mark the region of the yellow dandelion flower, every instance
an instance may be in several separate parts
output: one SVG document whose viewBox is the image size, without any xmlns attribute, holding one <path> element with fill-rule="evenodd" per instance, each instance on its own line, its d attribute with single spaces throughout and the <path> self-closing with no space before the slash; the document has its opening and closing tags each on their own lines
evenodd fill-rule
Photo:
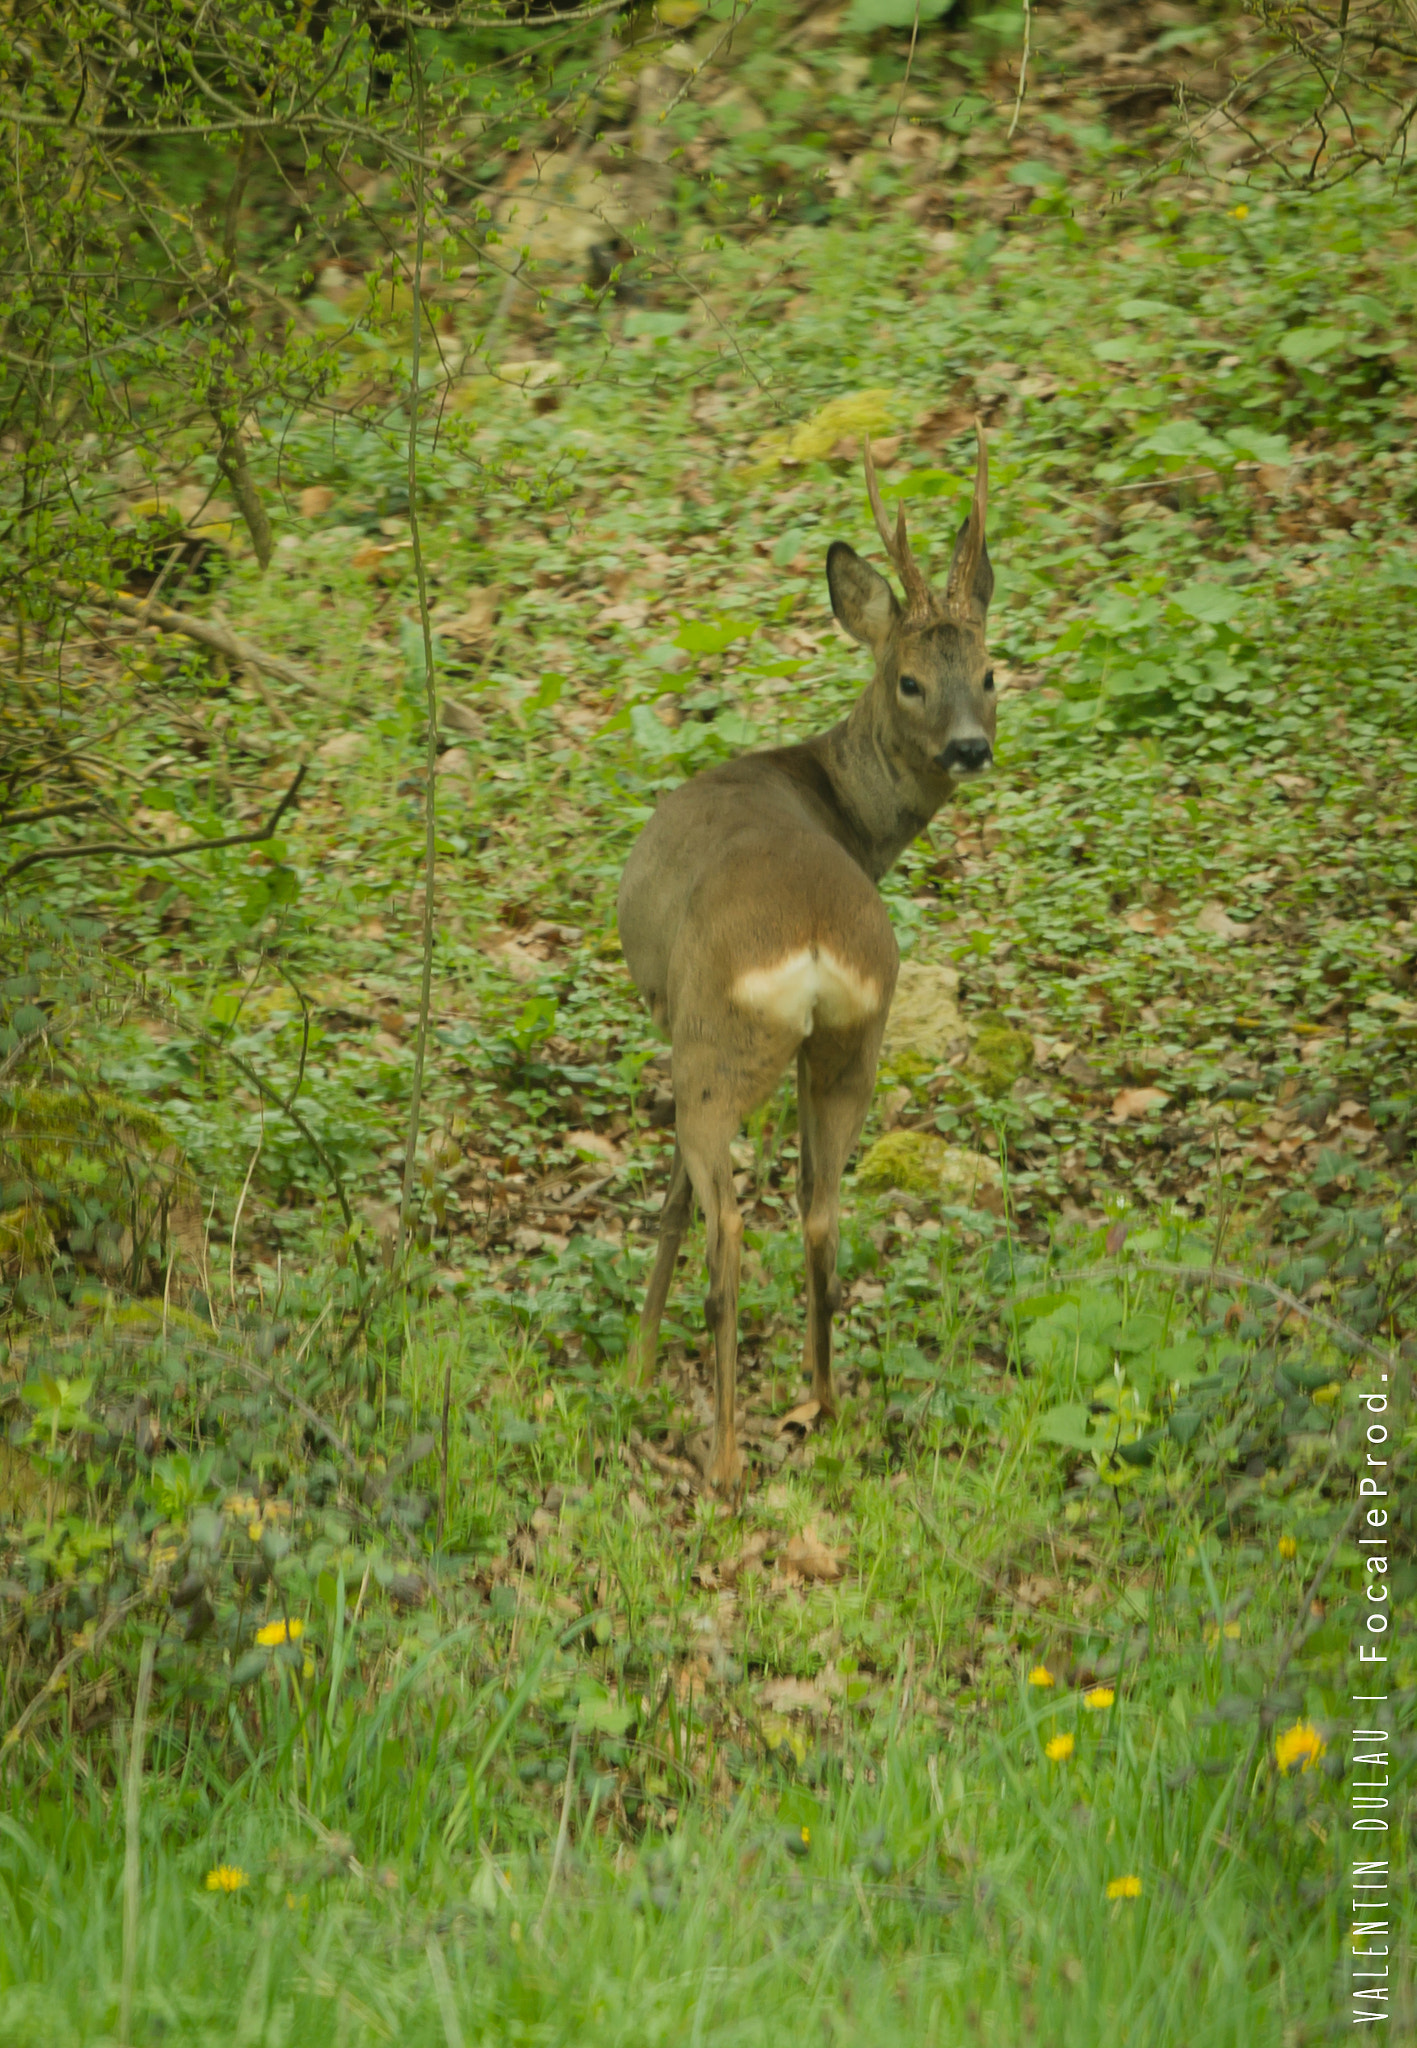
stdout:
<svg viewBox="0 0 1417 2048">
<path fill-rule="evenodd" d="M 1111 1707 L 1115 1701 L 1115 1690 L 1106 1686 L 1097 1686 L 1084 1694 L 1084 1706 L 1092 1711 L 1102 1711 Z"/>
<path fill-rule="evenodd" d="M 1302 1721 L 1295 1724 L 1277 1737 L 1275 1745 L 1276 1761 L 1281 1772 L 1287 1773 L 1299 1765 L 1306 1772 L 1313 1768 L 1326 1752 L 1326 1744 L 1312 1723 Z"/>
<path fill-rule="evenodd" d="M 1240 203 L 1230 210 L 1231 217 L 1242 221 L 1247 218 L 1250 210 L 1247 204 Z"/>
<path fill-rule="evenodd" d="M 1278 1553 L 1281 1559 L 1286 1561 L 1293 1560 L 1297 1555 L 1297 1541 L 1292 1535 L 1284 1534 L 1278 1540 Z"/>
<path fill-rule="evenodd" d="M 804 1846 L 809 1846 L 811 1839 L 810 1829 L 806 1824 L 802 1824 L 800 1831 L 800 1837 Z"/>
<path fill-rule="evenodd" d="M 1075 1737 L 1070 1733 L 1059 1733 L 1048 1740 L 1045 1746 L 1045 1754 L 1051 1762 L 1062 1762 L 1068 1760 L 1073 1754 L 1075 1746 Z"/>
<path fill-rule="evenodd" d="M 1131 1899 L 1141 1896 L 1142 1884 L 1140 1877 L 1134 1874 L 1127 1874 L 1108 1882 L 1106 1889 L 1108 1900 Z"/>
<path fill-rule="evenodd" d="M 298 1618 L 288 1620 L 283 1619 L 266 1624 L 256 1632 L 255 1641 L 259 1646 L 272 1647 L 299 1640 L 303 1634 L 303 1621 Z"/>
<path fill-rule="evenodd" d="M 233 1893 L 247 1886 L 250 1882 L 248 1874 L 237 1866 L 220 1865 L 208 1872 L 205 1879 L 205 1887 L 207 1891 Z"/>
<path fill-rule="evenodd" d="M 1028 1674 L 1028 1682 L 1030 1686 L 1045 1688 L 1054 1687 L 1055 1679 L 1046 1666 L 1040 1664 L 1034 1667 Z"/>
</svg>

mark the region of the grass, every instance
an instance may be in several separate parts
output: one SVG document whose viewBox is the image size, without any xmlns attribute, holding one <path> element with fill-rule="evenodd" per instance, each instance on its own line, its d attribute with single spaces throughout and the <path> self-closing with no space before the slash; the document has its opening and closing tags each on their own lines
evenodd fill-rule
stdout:
<svg viewBox="0 0 1417 2048">
<path fill-rule="evenodd" d="M 211 568 L 226 618 L 317 672 L 318 701 L 272 685 L 269 705 L 173 643 L 80 641 L 65 657 L 73 734 L 132 710 L 105 763 L 141 793 L 144 830 L 210 831 L 268 807 L 306 750 L 318 772 L 280 841 L 188 862 L 54 868 L 8 907 L 7 1054 L 45 1025 L 7 1089 L 4 1726 L 8 1810 L 0 1819 L 0 2042 L 117 2039 L 124 1960 L 126 1752 L 141 1641 L 156 1646 L 141 1788 L 133 2041 L 297 2042 L 895 2041 L 1316 2043 L 1348 2024 L 1352 1753 L 1365 1567 L 1351 1516 L 1377 1373 L 1390 1373 L 1393 1459 L 1410 1455 L 1412 1136 L 1411 281 L 1405 215 L 1380 186 L 1296 207 L 1155 199 L 1117 224 L 1080 224 L 1040 202 L 1022 232 L 935 240 L 868 207 L 714 258 L 703 289 L 733 317 L 741 358 L 685 304 L 536 316 L 517 346 L 560 363 L 554 410 L 477 383 L 470 443 L 425 457 L 440 684 L 464 709 L 442 757 L 434 1030 L 413 1264 L 388 1265 L 419 966 L 422 688 L 391 455 L 293 423 L 281 459 L 325 509 L 284 515 L 275 566 Z M 1005 1162 L 1004 1214 L 848 1184 L 839 1421 L 794 1423 L 801 1331 L 790 1103 L 770 1104 L 745 1141 L 744 1389 L 752 1478 L 740 1505 L 705 1500 L 683 1460 L 706 1400 L 697 1238 L 689 1240 L 659 1385 L 640 1398 L 618 1371 L 668 1162 L 653 1046 L 613 944 L 614 878 L 657 790 L 734 748 L 824 726 L 864 680 L 826 621 L 824 542 L 868 531 L 855 459 L 783 439 L 844 400 L 902 437 L 886 477 L 940 557 L 965 487 L 968 412 L 991 422 L 999 771 L 908 854 L 886 889 L 904 951 L 955 972 L 965 1024 L 1021 1033 L 1028 1067 L 1004 1088 L 965 1062 L 898 1059 L 876 1112 Z M 1399 1461 L 1390 1524 L 1391 2029 L 1411 2028 L 1412 1508 Z M 1318 1730 L 1324 1755 L 1284 1772 L 1275 1745 L 1295 1726 Z"/>
</svg>

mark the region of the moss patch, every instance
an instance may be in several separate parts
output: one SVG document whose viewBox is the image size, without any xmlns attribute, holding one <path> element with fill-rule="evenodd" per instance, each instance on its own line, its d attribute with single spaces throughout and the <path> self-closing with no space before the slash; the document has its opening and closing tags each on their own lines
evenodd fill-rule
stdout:
<svg viewBox="0 0 1417 2048">
<path fill-rule="evenodd" d="M 998 1214 L 1002 1211 L 1002 1173 L 995 1160 L 947 1143 L 933 1133 L 916 1130 L 900 1130 L 887 1133 L 868 1150 L 857 1171 L 857 1185 L 868 1190 L 894 1190 L 936 1200 L 966 1203 Z"/>
<path fill-rule="evenodd" d="M 981 1014 L 977 1035 L 964 1070 L 981 1085 L 990 1096 L 997 1098 L 1005 1095 L 1032 1064 L 1033 1048 L 1031 1035 L 1013 1027 L 996 1011 Z"/>
</svg>

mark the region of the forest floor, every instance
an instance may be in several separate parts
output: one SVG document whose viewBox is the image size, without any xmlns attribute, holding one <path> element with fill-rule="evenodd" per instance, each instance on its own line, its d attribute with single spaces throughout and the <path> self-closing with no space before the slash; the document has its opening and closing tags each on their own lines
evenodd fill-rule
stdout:
<svg viewBox="0 0 1417 2048">
<path fill-rule="evenodd" d="M 1417 2023 L 1406 1856 L 1417 1720 L 1409 1374 L 1417 1340 L 1414 551 L 1417 391 L 1411 217 L 1377 182 L 1295 204 L 1209 182 L 1079 210 L 1055 164 L 1106 189 L 1104 140 L 1076 124 L 984 168 L 973 228 L 849 205 L 717 252 L 690 291 L 513 307 L 501 371 L 453 378 L 441 403 L 467 430 L 427 456 L 423 529 L 441 710 L 432 1006 L 412 1248 L 395 1246 L 421 973 L 426 724 L 406 496 L 390 455 L 299 428 L 280 451 L 278 545 L 268 572 L 227 544 L 171 599 L 303 667 L 310 688 L 216 665 L 189 642 L 90 613 L 54 663 L 94 787 L 126 790 L 150 843 L 254 827 L 308 764 L 277 838 L 188 860 L 33 866 L 8 881 L 5 1448 L 0 1453 L 6 1811 L 0 1823 L 0 2044 L 117 2039 L 124 1900 L 140 1899 L 134 2040 L 249 2043 L 858 2042 L 1317 2044 L 1349 2022 L 1354 1857 L 1390 1860 L 1389 2037 Z M 654 1389 L 630 1389 L 623 1363 L 667 1174 L 667 1060 L 629 986 L 613 924 L 617 873 L 658 792 L 728 753 L 825 728 L 868 679 L 826 601 L 826 544 L 874 548 L 858 460 L 862 432 L 938 572 L 968 496 L 975 414 L 989 434 L 998 756 L 883 885 L 919 1006 L 893 1036 L 844 1211 L 837 1420 L 805 1402 L 793 1107 L 787 1086 L 742 1137 L 744 1495 L 706 1496 L 691 1455 L 709 1410 L 700 1231 L 687 1240 Z M 1388 1395 L 1387 1664 L 1359 1668 L 1368 1603 L 1356 1488 L 1379 1393 Z M 1389 1833 L 1352 1833 L 1354 1760 L 1387 1783 Z M 141 1643 L 153 1645 L 142 1774 L 126 1764 Z M 142 1877 L 125 1881 L 125 1799 Z"/>
</svg>

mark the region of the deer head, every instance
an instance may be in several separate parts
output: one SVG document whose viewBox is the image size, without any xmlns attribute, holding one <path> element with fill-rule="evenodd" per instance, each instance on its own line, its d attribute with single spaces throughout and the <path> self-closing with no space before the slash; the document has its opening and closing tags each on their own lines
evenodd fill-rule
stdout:
<svg viewBox="0 0 1417 2048">
<path fill-rule="evenodd" d="M 827 556 L 827 578 L 834 615 L 849 634 L 872 651 L 876 666 L 871 701 L 873 738 L 894 770 L 926 790 L 984 772 L 991 765 L 996 713 L 994 682 L 985 646 L 985 623 L 994 583 L 986 545 L 987 451 L 982 427 L 976 421 L 977 461 L 972 506 L 957 536 L 944 593 L 930 586 L 910 550 L 903 504 L 892 531 L 882 506 L 868 440 L 865 445 L 865 475 L 878 531 L 904 590 L 903 605 L 887 580 L 843 541 L 832 544 Z"/>
</svg>

